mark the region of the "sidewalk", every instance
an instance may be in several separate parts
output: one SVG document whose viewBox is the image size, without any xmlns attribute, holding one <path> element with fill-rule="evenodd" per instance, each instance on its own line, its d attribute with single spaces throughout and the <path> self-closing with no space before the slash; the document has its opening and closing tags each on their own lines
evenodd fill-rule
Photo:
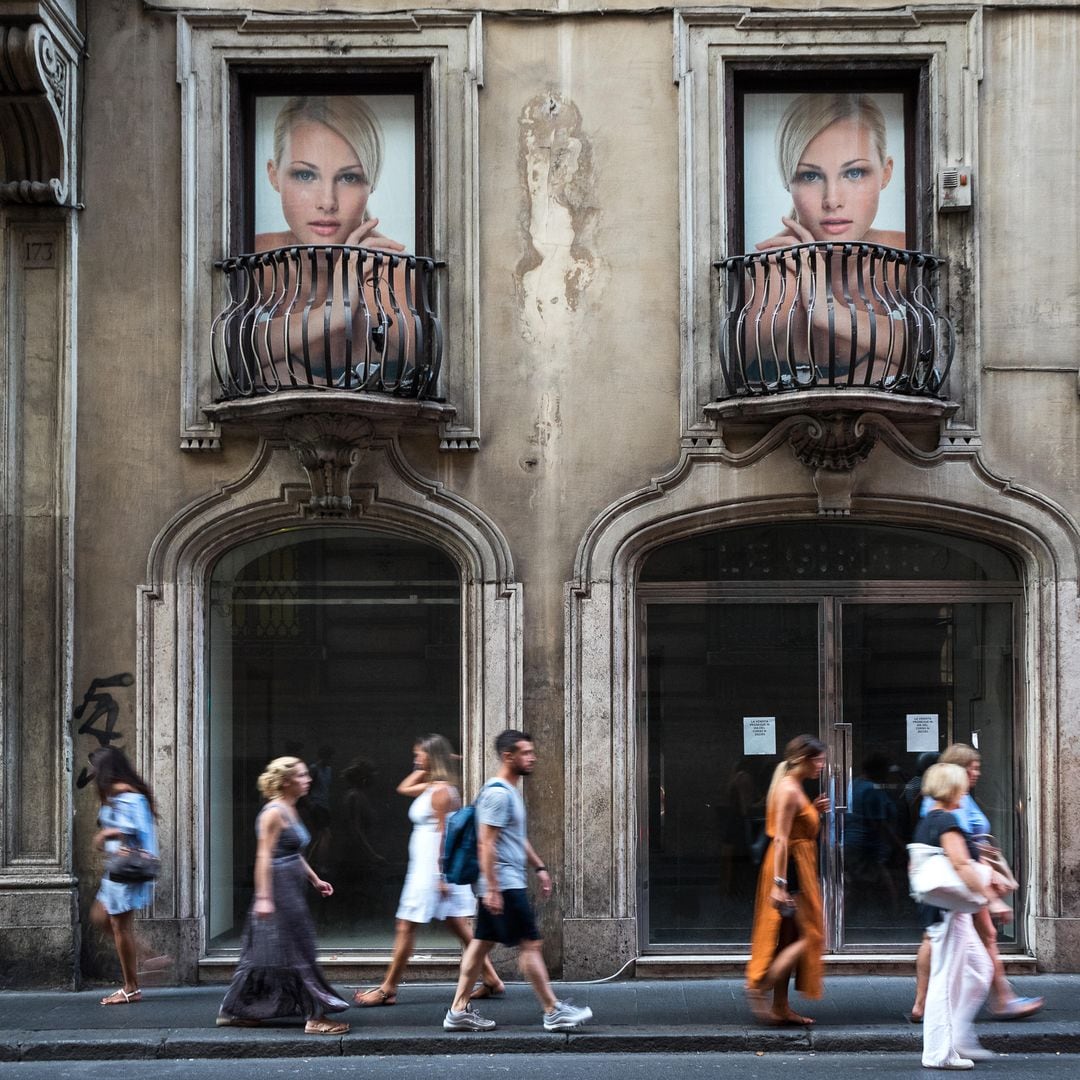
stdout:
<svg viewBox="0 0 1080 1080">
<path fill-rule="evenodd" d="M 141 1004 L 103 1008 L 97 1003 L 106 990 L 78 992 L 0 992 L 0 1061 L 103 1059 L 286 1057 L 474 1053 L 598 1052 L 789 1051 L 853 1052 L 882 1051 L 919 1053 L 922 1029 L 906 1021 L 914 984 L 912 977 L 837 976 L 827 980 L 825 999 L 812 1003 L 793 995 L 793 1005 L 818 1020 L 811 1030 L 758 1028 L 752 1023 L 738 979 L 556 984 L 557 995 L 593 1008 L 596 1019 L 572 1034 L 543 1032 L 539 1007 L 526 984 L 510 984 L 504 998 L 479 1003 L 480 1011 L 499 1023 L 490 1033 L 447 1033 L 440 1027 L 452 990 L 449 984 L 404 984 L 395 1006 L 352 1010 L 340 1017 L 353 1025 L 346 1037 L 305 1036 L 298 1022 L 257 1029 L 214 1027 L 223 987 L 146 988 Z M 1046 996 L 1047 1008 L 1031 1019 L 1015 1022 L 980 1021 L 979 1032 L 985 1046 L 1000 1052 L 1080 1052 L 1080 975 L 1036 975 L 1013 979 L 1019 993 Z M 355 987 L 340 985 L 347 997 Z"/>
</svg>

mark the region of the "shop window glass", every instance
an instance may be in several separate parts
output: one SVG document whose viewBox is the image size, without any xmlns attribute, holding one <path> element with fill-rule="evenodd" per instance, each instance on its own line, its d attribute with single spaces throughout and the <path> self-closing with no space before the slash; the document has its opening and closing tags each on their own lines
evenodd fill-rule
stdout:
<svg viewBox="0 0 1080 1080">
<path fill-rule="evenodd" d="M 255 784 L 264 764 L 277 756 L 294 755 L 307 762 L 314 778 L 312 791 L 298 806 L 313 839 L 307 857 L 318 873 L 336 886 L 333 898 L 310 897 L 323 949 L 387 949 L 393 937 L 394 915 L 407 864 L 409 801 L 395 793 L 396 784 L 410 771 L 414 738 L 435 732 L 460 745 L 460 582 L 456 566 L 442 551 L 428 544 L 361 529 L 303 529 L 282 532 L 241 545 L 218 561 L 210 581 L 208 711 L 208 946 L 212 951 L 237 948 L 253 889 L 254 821 L 262 802 Z M 435 926 L 424 943 L 434 946 L 450 943 Z"/>
</svg>

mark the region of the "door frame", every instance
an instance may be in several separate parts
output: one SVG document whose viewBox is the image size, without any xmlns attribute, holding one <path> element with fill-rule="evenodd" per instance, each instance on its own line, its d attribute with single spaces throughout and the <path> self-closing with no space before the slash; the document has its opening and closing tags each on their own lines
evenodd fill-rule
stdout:
<svg viewBox="0 0 1080 1080">
<path fill-rule="evenodd" d="M 1022 582 L 994 582 L 869 580 L 851 581 L 824 580 L 809 582 L 790 581 L 690 582 L 639 582 L 634 597 L 637 681 L 636 740 L 638 822 L 637 865 L 638 941 L 640 953 L 691 954 L 704 951 L 689 945 L 657 945 L 649 943 L 649 911 L 648 640 L 648 604 L 781 603 L 818 605 L 819 736 L 828 746 L 827 769 L 823 783 L 846 793 L 853 778 L 851 755 L 851 725 L 843 720 L 842 612 L 843 604 L 894 605 L 1007 602 L 1012 605 L 1013 802 L 1017 806 L 1029 804 L 1023 782 L 1027 749 L 1023 686 L 1026 650 L 1024 586 Z M 844 911 L 840 844 L 827 844 L 820 872 L 825 916 L 826 953 L 833 956 L 914 953 L 918 946 L 899 943 L 880 945 L 843 945 Z M 1024 911 L 1027 888 L 1025 820 L 1017 814 L 1013 863 L 1020 870 L 1021 888 L 1016 895 L 1016 942 L 1000 944 L 1002 953 L 1024 952 Z M 706 946 L 710 952 L 746 953 L 748 942 L 741 946 Z"/>
</svg>

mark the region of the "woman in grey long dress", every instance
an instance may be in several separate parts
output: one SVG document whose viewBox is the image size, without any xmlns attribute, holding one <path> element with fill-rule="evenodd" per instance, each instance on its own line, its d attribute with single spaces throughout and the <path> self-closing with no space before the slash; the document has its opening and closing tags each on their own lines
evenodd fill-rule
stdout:
<svg viewBox="0 0 1080 1080">
<path fill-rule="evenodd" d="M 316 962 L 314 928 L 304 892 L 308 883 L 325 898 L 333 894 L 333 887 L 314 872 L 301 854 L 311 838 L 296 812 L 296 801 L 307 793 L 312 780 L 305 764 L 295 757 L 281 757 L 270 762 L 257 783 L 267 801 L 255 823 L 258 840 L 255 868 L 255 896 L 242 939 L 240 960 L 217 1017 L 218 1026 L 254 1026 L 268 1019 L 296 1016 L 306 1017 L 305 1033 L 339 1035 L 348 1031 L 350 1025 L 328 1019 L 327 1014 L 343 1011 L 350 1007 L 327 982 Z"/>
</svg>

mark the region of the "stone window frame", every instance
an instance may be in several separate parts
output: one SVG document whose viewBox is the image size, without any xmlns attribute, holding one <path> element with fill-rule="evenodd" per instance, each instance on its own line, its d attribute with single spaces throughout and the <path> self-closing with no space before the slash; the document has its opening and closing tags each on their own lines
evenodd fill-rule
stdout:
<svg viewBox="0 0 1080 1080">
<path fill-rule="evenodd" d="M 212 366 L 209 352 L 210 326 L 226 295 L 225 281 L 213 264 L 228 254 L 233 231 L 229 212 L 233 161 L 230 133 L 235 113 L 235 74 L 286 65 L 301 76 L 307 71 L 369 74 L 395 69 L 422 70 L 428 89 L 431 218 L 428 255 L 446 264 L 438 283 L 437 303 L 446 333 L 441 392 L 457 414 L 439 427 L 440 450 L 479 449 L 479 336 L 478 91 L 482 84 L 482 16 L 467 12 L 419 12 L 412 14 L 281 14 L 206 11 L 177 14 L 177 79 L 181 88 L 182 193 L 182 292 L 180 449 L 211 452 L 221 447 L 221 425 L 205 416 L 202 409 L 214 400 Z"/>
<path fill-rule="evenodd" d="M 285 440 L 261 439 L 245 475 L 224 482 L 176 513 L 157 535 L 148 556 L 145 583 L 137 589 L 135 750 L 137 767 L 156 793 L 163 863 L 149 918 L 140 927 L 155 947 L 176 957 L 181 980 L 196 980 L 201 962 L 212 967 L 230 962 L 207 954 L 206 903 L 208 880 L 206 773 L 203 766 L 208 750 L 208 585 L 215 561 L 240 544 L 282 529 L 310 528 L 314 522 L 305 511 L 310 489 L 304 470 Z M 484 781 L 494 737 L 507 726 L 521 727 L 523 706 L 522 593 L 506 537 L 480 508 L 417 472 L 406 459 L 394 435 L 374 437 L 365 453 L 364 479 L 351 485 L 352 499 L 360 511 L 351 519 L 326 522 L 331 527 L 360 527 L 435 545 L 456 564 L 461 581 L 461 739 L 463 793 L 475 792 Z"/>
<path fill-rule="evenodd" d="M 765 70 L 780 56 L 791 71 L 803 60 L 813 68 L 879 59 L 887 66 L 921 62 L 926 68 L 930 177 L 949 165 L 978 165 L 978 89 L 982 68 L 981 8 L 914 6 L 886 11 L 774 11 L 746 9 L 675 9 L 674 81 L 679 86 L 682 287 L 680 369 L 681 433 L 684 444 L 698 448 L 723 447 L 716 425 L 703 414 L 704 405 L 719 398 L 724 386 L 718 363 L 719 289 L 713 263 L 728 254 L 728 149 L 724 135 L 730 69 L 735 64 L 742 73 L 757 60 Z M 976 207 L 968 213 L 941 214 L 931 207 L 926 247 L 949 261 L 942 279 L 942 305 L 954 321 L 957 333 L 957 354 L 944 394 L 960 405 L 943 430 L 942 445 L 965 453 L 978 439 L 979 392 L 978 179 L 975 175 Z"/>
<path fill-rule="evenodd" d="M 733 464 L 730 452 L 706 445 L 685 448 L 673 469 L 607 506 L 585 531 L 565 593 L 564 860 L 562 880 L 564 979 L 604 979 L 642 954 L 638 800 L 640 697 L 637 581 L 643 561 L 656 547 L 702 532 L 751 524 L 818 519 L 814 498 L 786 467 L 730 468 L 718 488 L 717 464 Z M 891 466 L 854 499 L 853 516 L 864 523 L 942 529 L 1009 550 L 1022 566 L 1025 596 L 1021 635 L 1015 640 L 1027 664 L 1019 691 L 1015 752 L 1022 763 L 1017 784 L 1031 796 L 1022 848 L 1028 908 L 1021 914 L 1028 949 L 1041 956 L 1057 947 L 1074 950 L 1080 942 L 1079 921 L 1061 916 L 1066 892 L 1059 870 L 1068 841 L 1064 826 L 1069 755 L 1058 737 L 1068 713 L 1068 690 L 1080 676 L 1080 652 L 1070 646 L 1080 614 L 1080 525 L 1064 506 L 991 470 L 972 447 L 965 456 L 947 445 L 913 459 L 901 440 L 893 440 Z M 928 490 L 926 469 L 942 470 Z"/>
</svg>

